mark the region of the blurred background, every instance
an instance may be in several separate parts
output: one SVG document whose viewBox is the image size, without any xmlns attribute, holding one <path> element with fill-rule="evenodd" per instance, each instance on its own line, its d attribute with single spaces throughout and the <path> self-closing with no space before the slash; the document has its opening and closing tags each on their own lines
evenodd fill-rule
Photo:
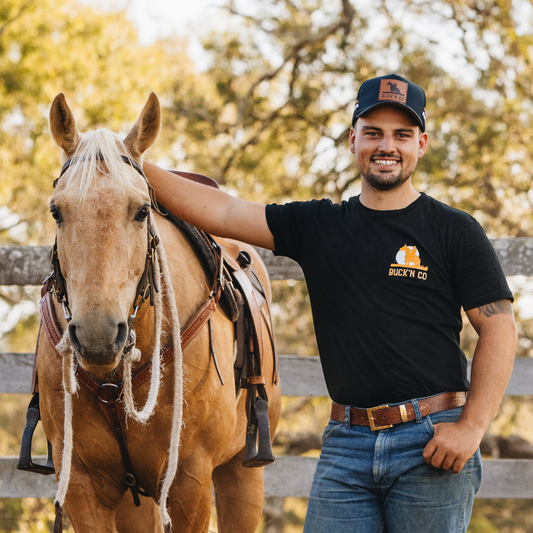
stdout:
<svg viewBox="0 0 533 533">
<path fill-rule="evenodd" d="M 256 202 L 272 202 L 327 197 L 338 202 L 360 192 L 360 178 L 347 142 L 357 87 L 367 78 L 396 71 L 426 89 L 429 147 L 414 176 L 415 188 L 475 216 L 490 237 L 533 237 L 533 192 L 531 185 L 533 162 L 533 6 L 530 0 L 226 0 L 162 1 L 0 0 L 0 246 L 52 245 L 56 227 L 47 209 L 53 182 L 61 167 L 61 157 L 48 132 L 48 109 L 55 94 L 64 92 L 82 131 L 104 126 L 126 135 L 151 91 L 157 92 L 163 105 L 163 131 L 146 158 L 165 167 L 211 175 L 228 192 Z M 317 356 L 305 282 L 290 280 L 273 282 L 278 353 Z M 317 455 L 330 404 L 324 399 L 284 397 L 282 420 L 275 443 L 277 453 Z M 39 288 L 1 286 L 0 291 L 0 352 L 33 352 L 39 320 L 37 309 Z M 533 533 L 533 506 L 530 500 L 476 500 L 470 533 Z M 516 439 L 531 453 L 533 438 L 533 398 L 506 397 L 489 430 L 494 444 Z M 49 532 L 54 510 L 50 499 L 0 499 L 0 532 Z M 17 455 L 29 396 L 0 394 L 0 456 Z M 305 499 L 267 500 L 260 533 L 301 533 L 307 503 Z M 518 357 L 533 357 L 533 279 L 515 275 L 509 279 L 516 297 L 514 306 L 520 337 Z M 463 348 L 470 357 L 477 338 L 471 327 L 464 327 Z M 36 446 L 45 454 L 43 436 Z M 214 516 L 211 531 L 217 531 Z"/>
</svg>

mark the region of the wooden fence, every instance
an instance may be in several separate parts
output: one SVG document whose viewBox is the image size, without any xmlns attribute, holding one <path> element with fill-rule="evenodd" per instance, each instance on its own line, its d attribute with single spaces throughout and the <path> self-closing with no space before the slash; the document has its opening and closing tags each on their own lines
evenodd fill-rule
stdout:
<svg viewBox="0 0 533 533">
<path fill-rule="evenodd" d="M 484 461 L 484 478 L 478 497 L 485 498 L 533 498 L 533 459 L 489 459 Z M 266 496 L 277 497 L 308 497 L 317 460 L 310 457 L 278 456 L 274 463 L 265 468 Z M 39 285 L 50 269 L 49 258 L 50 247 L 0 247 L 0 285 Z M 283 396 L 328 396 L 318 358 L 280 355 L 280 371 Z M 54 497 L 56 488 L 53 477 L 19 472 L 15 468 L 18 457 L 1 457 L 0 462 L 0 498 L 31 497 Z M 33 360 L 33 353 L 0 353 L 0 393 L 29 393 Z M 516 238 L 512 239 L 496 239 L 492 242 L 507 276 L 521 275 L 533 276 L 533 239 Z M 516 359 L 511 379 L 506 391 L 507 395 L 533 395 L 533 359 Z M 277 258 L 269 251 L 259 250 L 266 264 L 272 280 L 303 279 L 302 271 L 297 264 L 286 258 Z"/>
</svg>

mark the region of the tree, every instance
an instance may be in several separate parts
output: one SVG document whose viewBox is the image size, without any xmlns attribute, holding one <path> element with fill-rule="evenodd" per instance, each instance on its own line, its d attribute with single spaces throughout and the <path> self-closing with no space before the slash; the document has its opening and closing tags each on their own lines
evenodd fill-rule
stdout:
<svg viewBox="0 0 533 533">
<path fill-rule="evenodd" d="M 123 12 L 97 10 L 75 0 L 42 1 L 26 0 L 0 0 L 0 205 L 15 215 L 5 225 L 0 223 L 0 242 L 7 244 L 51 243 L 55 229 L 47 205 L 52 190 L 51 186 L 61 167 L 60 153 L 48 134 L 48 109 L 53 97 L 60 92 L 65 92 L 82 129 L 107 126 L 114 131 L 122 132 L 131 126 L 151 90 L 163 91 L 165 80 L 179 73 L 178 62 L 188 62 L 186 56 L 175 47 L 168 53 L 169 43 L 162 43 L 152 46 L 140 46 L 135 30 Z"/>
</svg>

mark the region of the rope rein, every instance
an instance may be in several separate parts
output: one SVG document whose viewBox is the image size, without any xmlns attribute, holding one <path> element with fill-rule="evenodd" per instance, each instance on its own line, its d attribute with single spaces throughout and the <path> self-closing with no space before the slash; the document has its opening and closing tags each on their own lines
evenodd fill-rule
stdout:
<svg viewBox="0 0 533 533">
<path fill-rule="evenodd" d="M 174 390 L 173 413 L 167 470 L 163 479 L 159 504 L 161 518 L 164 526 L 168 527 L 172 524 L 166 505 L 171 484 L 177 471 L 180 440 L 183 416 L 183 358 L 180 327 L 174 292 L 164 248 L 161 242 L 158 248 L 159 252 L 155 261 L 155 280 L 161 291 L 155 292 L 154 325 L 154 335 L 155 339 L 152 357 L 152 370 L 149 393 L 144 407 L 140 410 L 136 409 L 132 389 L 132 366 L 141 360 L 141 351 L 135 347 L 136 335 L 134 330 L 130 330 L 130 339 L 133 346 L 124 357 L 123 396 L 126 416 L 145 425 L 154 412 L 161 383 L 161 356 L 160 352 L 163 314 L 163 299 L 170 314 L 172 327 L 171 334 L 174 351 Z M 75 360 L 74 351 L 69 339 L 67 329 L 56 348 L 63 357 L 62 367 L 65 411 L 63 452 L 60 476 L 55 502 L 56 506 L 63 506 L 70 479 L 73 444 L 73 433 L 72 420 L 73 412 L 72 395 L 76 393 L 78 386 L 75 373 Z M 151 211 L 149 216 L 155 235 L 160 236 Z"/>
<path fill-rule="evenodd" d="M 152 415 L 157 403 L 157 398 L 161 381 L 160 376 L 160 362 L 161 358 L 160 349 L 162 330 L 162 299 L 161 292 L 152 291 L 155 293 L 154 302 L 154 336 L 155 340 L 152 355 L 152 371 L 149 394 L 144 407 L 141 411 L 136 410 L 134 403 L 131 380 L 133 363 L 139 362 L 141 357 L 141 352 L 135 347 L 136 337 L 135 331 L 132 329 L 130 334 L 133 347 L 126 355 L 124 361 L 124 395 L 125 411 L 127 416 L 143 424 L 145 424 Z M 165 260 L 164 267 L 162 260 L 163 248 L 161 245 L 160 252 L 154 259 L 156 263 L 154 271 L 156 286 L 161 287 L 161 277 L 162 269 L 168 271 L 168 266 Z M 149 223 L 153 229 L 155 235 L 160 238 L 158 231 L 153 219 L 151 211 L 149 214 L 150 219 Z M 166 276 L 163 271 L 163 277 L 166 289 L 171 285 L 170 275 Z M 173 318 L 177 318 L 177 311 L 176 314 Z"/>
<path fill-rule="evenodd" d="M 174 397 L 173 414 L 167 470 L 163 481 L 161 494 L 159 502 L 160 513 L 163 525 L 166 527 L 171 527 L 171 521 L 166 504 L 170 487 L 177 471 L 180 439 L 183 419 L 183 354 L 181 342 L 181 333 L 174 291 L 169 272 L 166 253 L 162 246 L 158 255 L 163 275 L 163 283 L 165 288 L 164 297 L 167 301 L 167 307 L 170 311 L 172 328 L 172 337 L 175 357 L 174 370 Z"/>
<path fill-rule="evenodd" d="M 73 446 L 73 438 L 72 417 L 73 413 L 72 396 L 77 390 L 77 383 L 75 375 L 74 358 L 74 354 L 72 346 L 68 337 L 68 330 L 67 328 L 60 342 L 56 347 L 63 357 L 62 369 L 64 393 L 64 405 L 65 409 L 64 418 L 64 438 L 62 460 L 60 477 L 55 501 L 55 505 L 63 506 L 69 483 L 71 470 L 71 465 Z"/>
</svg>

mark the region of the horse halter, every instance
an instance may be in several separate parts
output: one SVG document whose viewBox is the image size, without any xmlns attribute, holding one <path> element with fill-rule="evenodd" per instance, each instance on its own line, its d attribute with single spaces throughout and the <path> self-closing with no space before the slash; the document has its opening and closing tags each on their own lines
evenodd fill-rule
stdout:
<svg viewBox="0 0 533 533">
<path fill-rule="evenodd" d="M 144 270 L 137 286 L 133 304 L 133 311 L 128 320 L 128 339 L 127 344 L 124 348 L 124 354 L 128 353 L 132 348 L 134 344 L 131 334 L 131 329 L 139 308 L 149 297 L 151 306 L 155 305 L 153 291 L 160 292 L 156 281 L 154 268 L 156 263 L 156 253 L 160 240 L 153 227 L 150 215 L 147 220 L 147 251 Z M 72 319 L 66 285 L 66 281 L 62 273 L 58 255 L 57 234 L 51 254 L 52 271 L 45 280 L 43 284 L 51 284 L 51 291 L 62 306 L 66 322 Z M 137 171 L 144 179 L 148 187 L 152 207 L 159 211 L 155 197 L 155 193 L 144 172 L 141 165 L 130 157 L 121 154 L 121 159 Z M 72 158 L 64 163 L 59 176 L 53 183 L 54 189 L 59 180 L 70 166 L 78 159 Z M 97 154 L 96 159 L 104 160 L 102 154 Z"/>
</svg>

